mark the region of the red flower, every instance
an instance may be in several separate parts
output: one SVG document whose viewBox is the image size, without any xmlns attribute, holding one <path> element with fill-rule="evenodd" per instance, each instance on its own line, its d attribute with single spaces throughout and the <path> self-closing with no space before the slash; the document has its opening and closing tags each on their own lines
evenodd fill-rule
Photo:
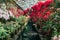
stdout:
<svg viewBox="0 0 60 40">
<path fill-rule="evenodd" d="M 44 19 L 46 19 L 50 16 L 51 12 L 49 11 L 47 12 L 46 13 L 43 18 Z"/>
<path fill-rule="evenodd" d="M 31 7 L 33 10 L 37 10 L 37 5 L 35 5 Z"/>
<path fill-rule="evenodd" d="M 37 7 L 36 11 L 40 11 L 41 7 L 37 6 Z"/>
<path fill-rule="evenodd" d="M 16 14 L 13 15 L 17 18 L 18 18 L 18 15 Z"/>
<path fill-rule="evenodd" d="M 33 18 L 32 21 L 35 22 L 38 20 L 35 18 Z"/>
<path fill-rule="evenodd" d="M 52 13 L 49 11 L 45 13 L 47 14 L 46 15 L 48 16 Z"/>
<path fill-rule="evenodd" d="M 14 11 L 14 8 L 10 8 L 10 10 L 13 14 Z"/>
<path fill-rule="evenodd" d="M 42 2 L 38 2 L 38 4 L 40 7 L 45 4 Z"/>
<path fill-rule="evenodd" d="M 35 16 L 37 17 L 35 18 L 40 18 L 40 12 L 37 12 Z"/>
<path fill-rule="evenodd" d="M 50 1 L 46 1 L 44 4 L 45 7 L 48 7 L 49 6 L 51 2 Z"/>
<path fill-rule="evenodd" d="M 42 18 L 43 16 L 43 14 L 39 12 L 37 12 L 36 15 L 37 18 Z"/>
<path fill-rule="evenodd" d="M 38 2 L 37 4 L 31 7 L 32 9 L 36 11 L 40 11 L 44 3 L 42 2 Z"/>
<path fill-rule="evenodd" d="M 29 8 L 28 7 L 25 11 L 24 9 L 24 14 L 28 13 L 29 12 Z"/>
<path fill-rule="evenodd" d="M 43 17 L 44 20 L 48 18 L 47 14 L 46 16 L 45 14 Z"/>
<path fill-rule="evenodd" d="M 30 15 L 30 18 L 33 18 L 35 15 L 36 14 L 32 11 Z"/>
<path fill-rule="evenodd" d="M 37 7 L 37 11 L 40 11 L 44 3 L 42 2 L 38 2 L 38 5 L 36 5 Z"/>
<path fill-rule="evenodd" d="M 49 9 L 47 8 L 43 8 L 42 11 L 43 14 L 45 12 Z"/>
<path fill-rule="evenodd" d="M 55 0 L 45 0 L 48 1 L 53 2 Z"/>
<path fill-rule="evenodd" d="M 19 16 L 24 14 L 24 12 L 22 10 L 18 9 L 17 10 L 18 14 L 16 15 L 20 15 Z"/>
</svg>

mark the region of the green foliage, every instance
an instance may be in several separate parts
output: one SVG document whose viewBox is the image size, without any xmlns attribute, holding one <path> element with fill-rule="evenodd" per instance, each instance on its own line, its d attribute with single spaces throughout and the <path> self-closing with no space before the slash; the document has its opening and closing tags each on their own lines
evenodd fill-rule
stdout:
<svg viewBox="0 0 60 40">
<path fill-rule="evenodd" d="M 17 29 L 23 26 L 26 26 L 28 22 L 27 18 L 25 17 L 27 16 L 21 16 L 18 18 L 12 18 L 12 17 L 8 20 L 5 22 L 0 22 L 0 38 L 5 38 L 10 37 L 10 33 L 11 35 L 14 31 L 15 33 L 15 30 L 19 30 Z M 2 21 L 4 21 L 3 19 Z"/>
<path fill-rule="evenodd" d="M 56 7 L 59 8 L 60 8 L 60 1 L 58 0 L 54 0 L 56 4 Z"/>
<path fill-rule="evenodd" d="M 16 20 L 20 23 L 18 24 L 25 25 L 23 24 L 27 23 L 28 19 L 27 20 L 26 16 L 21 16 Z"/>
<path fill-rule="evenodd" d="M 4 27 L 0 27 L 0 38 L 6 38 L 6 37 L 10 35 L 6 32 L 8 31 L 3 28 Z"/>
<path fill-rule="evenodd" d="M 0 4 L 1 3 L 5 2 L 5 0 L 0 0 Z"/>
</svg>

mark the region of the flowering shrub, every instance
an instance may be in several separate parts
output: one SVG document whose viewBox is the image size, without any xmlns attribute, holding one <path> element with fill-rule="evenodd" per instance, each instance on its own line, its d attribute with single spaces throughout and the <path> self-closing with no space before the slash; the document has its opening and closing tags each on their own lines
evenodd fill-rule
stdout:
<svg viewBox="0 0 60 40">
<path fill-rule="evenodd" d="M 25 28 L 26 24 L 27 26 L 28 20 L 27 16 L 22 15 L 25 13 L 20 9 L 19 10 L 16 6 L 16 10 L 15 7 L 13 7 L 8 10 L 5 8 L 7 8 L 5 4 L 6 3 L 1 3 L 0 6 L 1 4 L 0 11 L 0 39 L 5 40 L 4 38 L 8 38 L 6 40 L 11 37 L 11 33 L 12 35 L 14 31 L 15 33 L 16 29 L 18 32 L 18 28 L 20 32 L 20 27 L 21 29 L 23 25 Z"/>
<path fill-rule="evenodd" d="M 60 24 L 60 8 L 56 7 L 56 5 L 58 5 L 58 4 L 55 3 L 57 1 L 53 2 L 53 0 L 48 0 L 44 2 L 39 2 L 36 5 L 33 5 L 30 10 L 30 9 L 29 10 L 27 9 L 27 10 L 25 10 L 27 12 L 29 11 L 30 12 L 30 17 L 32 21 L 35 25 L 33 25 L 36 26 L 39 33 L 41 33 L 44 37 L 46 37 L 46 40 L 49 40 L 49 38 L 47 38 L 47 37 L 50 37 L 51 38 L 52 36 L 54 36 L 54 40 L 55 40 L 55 36 L 57 38 L 59 37 L 60 31 L 59 30 L 60 30 L 60 25 L 59 24 Z M 53 2 L 54 6 L 50 6 L 52 2 Z M 55 5 L 55 4 L 57 4 Z M 56 35 L 58 35 L 56 36 Z M 58 39 L 58 40 L 60 40 Z M 58 37 L 57 37 L 58 36 Z M 44 39 L 45 40 L 45 39 Z"/>
<path fill-rule="evenodd" d="M 46 37 L 46 36 L 51 37 L 54 36 L 54 40 L 55 40 L 55 37 L 56 37 L 56 40 L 59 37 L 60 31 L 59 30 L 60 30 L 60 25 L 59 24 L 60 24 L 60 12 L 59 12 L 60 11 L 60 8 L 56 7 L 57 4 L 53 2 L 53 4 L 56 4 L 55 6 L 50 6 L 50 3 L 52 3 L 53 0 L 50 1 L 48 2 L 47 0 L 46 2 L 39 2 L 37 4 L 31 7 L 31 11 L 30 11 L 30 17 L 34 23 L 36 27 L 38 28 L 37 30 L 39 30 L 39 32 L 41 32 L 42 35 Z M 48 40 L 48 38 L 46 40 Z M 58 35 L 56 36 L 56 35 Z M 52 7 L 52 8 L 51 8 Z M 57 36 L 58 36 L 58 37 Z M 45 40 L 45 39 L 44 40 Z M 59 39 L 58 39 L 59 40 Z"/>
<path fill-rule="evenodd" d="M 32 10 L 30 16 L 34 22 L 38 21 L 39 19 L 43 19 L 44 20 L 48 19 L 51 14 L 51 10 L 49 10 L 49 7 L 47 6 L 49 6 L 51 2 L 49 1 L 45 1 L 47 2 L 39 2 L 35 5 L 31 7 Z"/>
</svg>

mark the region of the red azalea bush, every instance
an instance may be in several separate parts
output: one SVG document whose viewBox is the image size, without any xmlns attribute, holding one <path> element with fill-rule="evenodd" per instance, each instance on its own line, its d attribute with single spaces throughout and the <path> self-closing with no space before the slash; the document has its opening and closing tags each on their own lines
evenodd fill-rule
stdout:
<svg viewBox="0 0 60 40">
<path fill-rule="evenodd" d="M 32 10 L 30 15 L 31 19 L 35 22 L 39 20 L 37 19 L 43 19 L 44 20 L 48 19 L 48 18 L 51 14 L 51 9 L 50 11 L 48 6 L 50 5 L 51 1 L 47 1 L 45 2 L 39 2 L 35 5 L 31 7 Z"/>
<path fill-rule="evenodd" d="M 52 11 L 50 10 L 50 6 L 49 5 L 50 5 L 50 3 L 52 3 L 52 1 L 46 1 L 46 2 L 38 2 L 37 4 L 31 7 L 32 10 L 31 10 L 30 17 L 36 26 L 37 25 L 37 27 L 39 31 L 40 29 L 42 29 L 41 31 L 44 31 L 42 32 L 43 35 L 49 35 L 51 31 L 50 27 L 47 27 L 47 24 L 45 24 L 46 22 L 49 21 L 49 19 L 52 13 Z M 48 28 L 46 29 L 47 31 L 46 31 L 43 29 L 45 25 L 46 26 L 46 28 Z M 45 22 L 45 23 L 44 22 Z M 38 25 L 39 25 L 39 26 Z M 48 29 L 48 30 L 47 29 Z"/>
<path fill-rule="evenodd" d="M 50 5 L 49 7 L 50 3 L 52 3 L 53 0 L 48 0 L 44 2 L 39 2 L 31 7 L 31 9 L 28 9 L 23 12 L 28 13 L 29 10 L 30 14 L 29 15 L 32 21 L 32 23 L 33 21 L 35 25 L 37 25 L 38 30 L 42 29 L 42 34 L 46 35 L 50 35 L 49 34 L 51 30 L 50 27 L 47 27 L 48 24 L 45 23 L 47 22 L 51 19 L 49 19 L 52 13 L 51 9 L 50 11 Z M 45 27 L 49 30 L 45 31 L 44 29 L 41 28 Z"/>
<path fill-rule="evenodd" d="M 46 0 L 45 2 L 41 2 L 43 1 L 39 2 L 31 7 L 31 9 L 27 8 L 28 9 L 24 10 L 24 14 L 28 13 L 29 10 L 30 13 L 30 17 L 34 23 L 35 22 L 40 21 L 40 19 L 43 20 L 47 20 L 51 14 L 51 10 L 48 9 L 50 9 L 49 6 L 53 1 L 54 0 Z"/>
</svg>

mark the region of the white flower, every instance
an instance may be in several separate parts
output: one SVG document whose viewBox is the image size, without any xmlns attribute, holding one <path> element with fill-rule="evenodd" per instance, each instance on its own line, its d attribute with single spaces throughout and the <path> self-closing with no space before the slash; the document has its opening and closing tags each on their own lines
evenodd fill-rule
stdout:
<svg viewBox="0 0 60 40">
<path fill-rule="evenodd" d="M 15 17 L 14 16 L 13 14 L 10 10 L 9 12 L 9 16 Z"/>
<path fill-rule="evenodd" d="M 0 8 L 0 14 L 4 13 L 3 12 L 2 8 L 1 10 Z"/>
<path fill-rule="evenodd" d="M 6 4 L 4 3 L 1 4 L 1 9 L 5 10 L 6 8 Z"/>
<path fill-rule="evenodd" d="M 3 14 L 3 18 L 6 20 L 10 19 L 9 18 L 9 14 Z"/>
<path fill-rule="evenodd" d="M 0 14 L 0 18 L 2 18 L 2 14 Z"/>
</svg>

